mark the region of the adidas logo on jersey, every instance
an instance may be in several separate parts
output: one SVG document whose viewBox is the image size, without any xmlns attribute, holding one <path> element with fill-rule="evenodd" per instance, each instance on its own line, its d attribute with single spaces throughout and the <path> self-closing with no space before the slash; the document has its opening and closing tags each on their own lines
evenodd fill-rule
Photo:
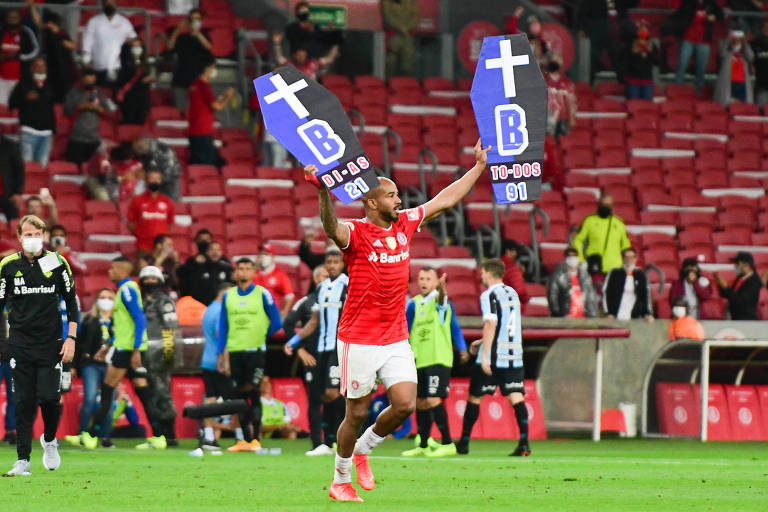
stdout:
<svg viewBox="0 0 768 512">
<path fill-rule="evenodd" d="M 373 247 L 383 247 L 381 240 L 377 239 L 372 243 Z"/>
<path fill-rule="evenodd" d="M 372 251 L 369 256 L 368 261 L 382 263 L 399 263 L 405 261 L 409 258 L 409 251 L 402 251 L 399 253 L 394 255 L 390 255 L 385 252 L 377 253 L 374 251 Z"/>
</svg>

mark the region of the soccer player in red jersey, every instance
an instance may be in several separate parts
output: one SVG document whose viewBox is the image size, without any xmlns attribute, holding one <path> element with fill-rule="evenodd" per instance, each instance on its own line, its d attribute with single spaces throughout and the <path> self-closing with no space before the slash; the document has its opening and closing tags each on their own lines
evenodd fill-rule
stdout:
<svg viewBox="0 0 768 512">
<path fill-rule="evenodd" d="M 342 501 L 362 501 L 351 483 L 351 465 L 355 464 L 358 484 L 365 490 L 372 490 L 376 484 L 366 456 L 414 412 L 417 393 L 417 374 L 406 319 L 406 296 L 409 280 L 409 247 L 412 236 L 420 227 L 454 206 L 467 194 L 485 169 L 489 147 L 483 149 L 479 139 L 474 149 L 476 164 L 461 178 L 447 187 L 428 202 L 415 208 L 403 210 L 395 183 L 386 178 L 379 177 L 379 186 L 362 197 L 366 218 L 344 222 L 338 222 L 329 193 L 315 176 L 317 169 L 314 165 L 305 167 L 305 179 L 319 188 L 320 215 L 326 234 L 342 249 L 349 276 L 348 292 L 338 329 L 338 351 L 341 374 L 341 393 L 346 396 L 346 416 L 338 431 L 338 445 L 333 482 L 329 489 L 331 499 Z M 380 413 L 375 423 L 357 438 L 359 430 L 368 415 L 370 400 L 378 376 L 388 390 L 391 405 Z"/>
</svg>

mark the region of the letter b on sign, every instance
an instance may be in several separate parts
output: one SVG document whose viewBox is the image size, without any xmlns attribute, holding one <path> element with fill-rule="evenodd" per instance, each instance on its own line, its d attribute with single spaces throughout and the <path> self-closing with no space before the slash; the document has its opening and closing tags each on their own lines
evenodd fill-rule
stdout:
<svg viewBox="0 0 768 512">
<path fill-rule="evenodd" d="M 338 135 L 336 135 L 328 123 L 323 120 L 316 119 L 308 122 L 300 126 L 297 130 L 299 135 L 321 164 L 326 165 L 330 164 L 342 157 L 345 151 L 345 144 Z"/>
<path fill-rule="evenodd" d="M 496 130 L 498 154 L 505 156 L 513 156 L 522 154 L 528 146 L 528 132 L 526 128 L 526 119 L 525 112 L 518 104 L 506 104 L 502 105 L 497 105 L 494 111 Z"/>
</svg>

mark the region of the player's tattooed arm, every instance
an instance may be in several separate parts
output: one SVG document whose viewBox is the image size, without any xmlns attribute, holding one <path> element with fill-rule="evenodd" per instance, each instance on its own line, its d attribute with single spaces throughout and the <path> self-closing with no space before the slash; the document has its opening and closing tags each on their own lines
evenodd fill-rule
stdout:
<svg viewBox="0 0 768 512">
<path fill-rule="evenodd" d="M 350 235 L 349 227 L 344 223 L 338 221 L 329 192 L 324 187 L 318 190 L 319 200 L 319 205 L 320 217 L 325 231 L 328 237 L 335 242 L 338 247 L 343 249 L 348 247 Z"/>
</svg>

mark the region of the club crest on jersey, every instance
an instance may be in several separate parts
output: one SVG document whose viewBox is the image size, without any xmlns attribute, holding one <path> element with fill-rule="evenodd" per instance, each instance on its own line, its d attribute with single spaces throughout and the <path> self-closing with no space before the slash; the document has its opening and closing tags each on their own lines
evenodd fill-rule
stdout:
<svg viewBox="0 0 768 512">
<path fill-rule="evenodd" d="M 408 240 L 404 233 L 397 233 L 397 241 L 398 241 L 400 245 L 406 245 Z"/>
<path fill-rule="evenodd" d="M 386 237 L 385 241 L 386 241 L 387 246 L 392 250 L 396 249 L 397 245 L 397 243 L 394 237 Z"/>
</svg>

